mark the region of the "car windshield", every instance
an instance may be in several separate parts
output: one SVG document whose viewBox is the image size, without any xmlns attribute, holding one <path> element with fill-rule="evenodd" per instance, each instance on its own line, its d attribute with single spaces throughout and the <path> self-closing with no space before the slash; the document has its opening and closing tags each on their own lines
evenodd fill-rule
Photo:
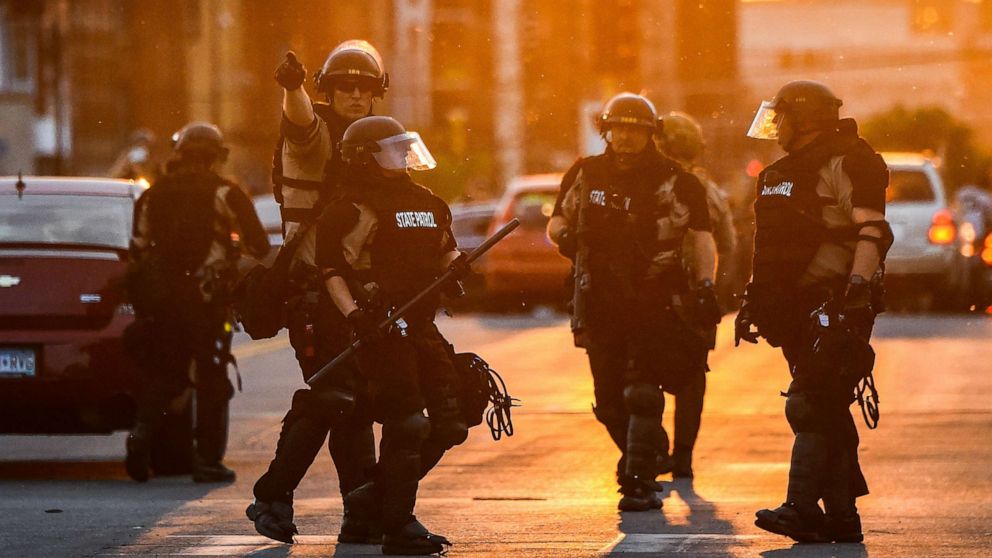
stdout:
<svg viewBox="0 0 992 558">
<path fill-rule="evenodd" d="M 116 249 L 127 249 L 130 238 L 133 204 L 131 198 L 102 196 L 55 195 L 28 195 L 19 200 L 13 196 L 3 196 L 0 200 L 0 243 L 35 243 L 68 245 L 103 246 Z"/>
<path fill-rule="evenodd" d="M 556 199 L 557 193 L 554 191 L 542 191 L 540 192 L 531 192 L 523 193 L 517 196 L 514 201 L 514 216 L 520 220 L 522 225 L 526 227 L 539 228 L 544 228 L 551 216 Z"/>
<path fill-rule="evenodd" d="M 887 202 L 924 202 L 933 201 L 935 196 L 932 185 L 927 174 L 921 171 L 909 170 L 891 170 L 890 175 L 890 181 L 886 193 Z"/>
</svg>

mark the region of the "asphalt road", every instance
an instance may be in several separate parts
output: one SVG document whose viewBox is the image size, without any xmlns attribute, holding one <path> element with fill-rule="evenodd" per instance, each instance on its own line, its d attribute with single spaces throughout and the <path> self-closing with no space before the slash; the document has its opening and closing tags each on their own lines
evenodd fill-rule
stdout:
<svg viewBox="0 0 992 558">
<path fill-rule="evenodd" d="M 882 422 L 877 430 L 862 429 L 862 462 L 872 493 L 859 501 L 867 540 L 863 545 L 797 545 L 753 527 L 754 510 L 779 504 L 784 496 L 791 435 L 782 413 L 788 373 L 779 353 L 765 346 L 732 349 L 732 323 L 726 318 L 713 356 L 703 426 L 696 452 L 694 482 L 665 478 L 663 511 L 618 514 L 613 471 L 618 454 L 590 412 L 591 380 L 583 352 L 572 347 L 565 317 L 546 315 L 522 317 L 462 317 L 438 322 L 457 347 L 481 353 L 505 377 L 512 393 L 525 403 L 514 415 L 515 436 L 495 443 L 484 428 L 474 429 L 467 443 L 451 452 L 422 484 L 416 513 L 423 522 L 455 543 L 449 556 L 670 556 L 855 557 L 992 556 L 992 378 L 992 318 L 956 316 L 885 316 L 878 325 L 876 382 L 881 393 Z M 195 485 L 187 478 L 157 478 L 142 486 L 128 481 L 122 468 L 123 434 L 89 437 L 0 437 L 0 556 L 255 556 L 259 557 L 379 555 L 378 547 L 334 544 L 342 512 L 331 461 L 324 451 L 297 492 L 296 514 L 301 534 L 294 546 L 280 544 L 256 535 L 242 511 L 251 498 L 251 486 L 272 457 L 281 417 L 301 381 L 284 337 L 268 341 L 236 344 L 246 391 L 235 398 L 228 464 L 240 475 L 234 485 Z"/>
</svg>

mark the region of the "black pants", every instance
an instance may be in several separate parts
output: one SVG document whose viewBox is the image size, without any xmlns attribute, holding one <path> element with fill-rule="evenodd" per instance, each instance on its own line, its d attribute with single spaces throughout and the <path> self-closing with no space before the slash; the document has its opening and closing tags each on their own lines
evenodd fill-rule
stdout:
<svg viewBox="0 0 992 558">
<path fill-rule="evenodd" d="M 290 409 L 284 419 L 275 455 L 266 472 L 255 484 L 254 493 L 259 500 L 292 502 L 293 493 L 326 440 L 338 475 L 340 492 L 343 496 L 369 480 L 375 465 L 375 448 L 366 384 L 355 363 L 351 362 L 338 367 L 330 376 L 311 388 L 298 390 L 294 395 Z M 290 339 L 305 380 L 342 351 L 350 342 L 350 331 L 346 322 L 329 298 L 313 292 L 290 300 L 288 326 Z"/>
<path fill-rule="evenodd" d="M 161 421 L 170 403 L 192 386 L 195 390 L 196 404 L 195 431 L 196 453 L 199 460 L 205 463 L 219 463 L 226 452 L 228 429 L 229 401 L 234 392 L 227 373 L 227 356 L 231 338 L 230 328 L 226 326 L 227 314 L 226 307 L 219 296 L 211 303 L 186 301 L 172 311 L 153 316 L 139 316 L 124 337 L 131 353 L 136 356 L 143 374 L 142 388 L 138 395 L 137 423 L 151 429 Z"/>
<path fill-rule="evenodd" d="M 456 389 L 458 378 L 452 359 L 450 346 L 430 319 L 411 319 L 405 338 L 395 332 L 359 352 L 359 364 L 368 378 L 372 412 L 375 419 L 383 424 L 377 480 L 383 508 L 383 525 L 387 532 L 396 530 L 412 520 L 419 480 L 440 460 L 446 450 L 463 442 L 467 436 L 467 427 L 458 402 Z M 429 418 L 423 416 L 425 408 Z"/>
<path fill-rule="evenodd" d="M 614 297 L 604 296 L 590 300 L 588 356 L 593 377 L 596 417 L 605 427 L 621 453 L 618 471 L 618 478 L 641 477 L 655 478 L 657 454 L 664 444 L 665 434 L 660 422 L 664 406 L 661 386 L 670 391 L 680 391 L 690 381 L 692 373 L 703 369 L 705 356 L 702 340 L 695 337 L 678 316 L 671 305 L 671 296 L 659 296 L 629 304 L 618 303 Z"/>
<path fill-rule="evenodd" d="M 786 400 L 786 416 L 795 435 L 787 500 L 796 502 L 801 508 L 812 509 L 822 498 L 827 514 L 848 516 L 856 512 L 855 498 L 868 494 L 868 487 L 858 461 L 859 434 L 850 407 L 854 400 L 853 385 L 841 385 L 818 376 L 814 378 L 803 357 L 811 351 L 814 340 L 814 331 L 808 321 L 795 323 L 788 329 L 794 333 L 782 341 L 782 350 L 789 364 L 792 377 Z M 804 298 L 811 313 L 819 304 L 808 293 Z M 863 333 L 866 340 L 870 335 L 870 323 Z M 825 293 L 819 302 L 827 300 Z"/>
</svg>

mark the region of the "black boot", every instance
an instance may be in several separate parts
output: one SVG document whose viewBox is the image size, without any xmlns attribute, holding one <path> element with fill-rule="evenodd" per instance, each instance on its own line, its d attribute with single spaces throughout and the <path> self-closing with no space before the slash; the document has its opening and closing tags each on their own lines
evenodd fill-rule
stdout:
<svg viewBox="0 0 992 558">
<path fill-rule="evenodd" d="M 821 532 L 824 526 L 824 518 L 822 512 L 817 505 L 814 509 L 805 509 L 801 511 L 794 503 L 788 502 L 773 510 L 763 509 L 756 512 L 755 525 L 769 532 L 789 537 L 798 542 L 805 543 L 830 542 Z"/>
<path fill-rule="evenodd" d="M 246 515 L 254 524 L 256 531 L 260 534 L 271 539 L 290 544 L 294 542 L 292 536 L 299 533 L 293 521 L 294 511 L 291 503 L 285 502 L 266 502 L 256 500 L 246 508 Z"/>
<path fill-rule="evenodd" d="M 193 481 L 197 483 L 229 483 L 236 481 L 236 473 L 232 470 L 223 465 L 220 461 L 214 462 L 207 462 L 198 456 L 194 460 L 192 475 Z"/>
<path fill-rule="evenodd" d="M 641 479 L 634 477 L 627 477 L 621 480 L 621 485 L 619 492 L 623 495 L 618 505 L 619 511 L 646 511 L 658 509 L 662 507 L 663 503 L 659 493 L 661 487 L 653 480 Z"/>
<path fill-rule="evenodd" d="M 826 516 L 822 531 L 824 538 L 837 543 L 858 543 L 863 542 L 864 538 L 860 517 L 858 513 L 854 512 L 853 514 L 843 516 L 828 514 Z"/>
<path fill-rule="evenodd" d="M 338 536 L 338 542 L 357 544 L 382 544 L 383 538 L 379 497 L 376 490 L 376 486 L 373 482 L 369 482 L 348 493 L 344 498 L 344 511 L 342 519 L 341 531 Z"/>
<path fill-rule="evenodd" d="M 149 471 L 151 460 L 151 428 L 147 423 L 139 422 L 130 433 L 126 441 L 125 469 L 130 478 L 138 482 L 147 482 L 149 478 Z"/>
<path fill-rule="evenodd" d="M 394 532 L 386 533 L 383 538 L 382 551 L 384 555 L 430 555 L 444 552 L 451 544 L 445 537 L 431 533 L 414 517 L 410 522 Z"/>
<path fill-rule="evenodd" d="M 672 455 L 672 470 L 673 478 L 693 478 L 692 459 L 692 448 L 684 448 L 676 445 Z"/>
</svg>

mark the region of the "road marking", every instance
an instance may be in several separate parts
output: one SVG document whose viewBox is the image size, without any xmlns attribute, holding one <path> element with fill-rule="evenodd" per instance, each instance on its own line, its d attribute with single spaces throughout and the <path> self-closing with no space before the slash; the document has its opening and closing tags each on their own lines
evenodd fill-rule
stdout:
<svg viewBox="0 0 992 558">
<path fill-rule="evenodd" d="M 679 534 L 621 533 L 615 540 L 600 549 L 599 552 L 612 554 L 619 553 L 681 553 L 698 552 L 701 546 L 725 546 L 745 544 L 749 541 L 760 538 L 760 535 L 722 534 Z"/>
</svg>

